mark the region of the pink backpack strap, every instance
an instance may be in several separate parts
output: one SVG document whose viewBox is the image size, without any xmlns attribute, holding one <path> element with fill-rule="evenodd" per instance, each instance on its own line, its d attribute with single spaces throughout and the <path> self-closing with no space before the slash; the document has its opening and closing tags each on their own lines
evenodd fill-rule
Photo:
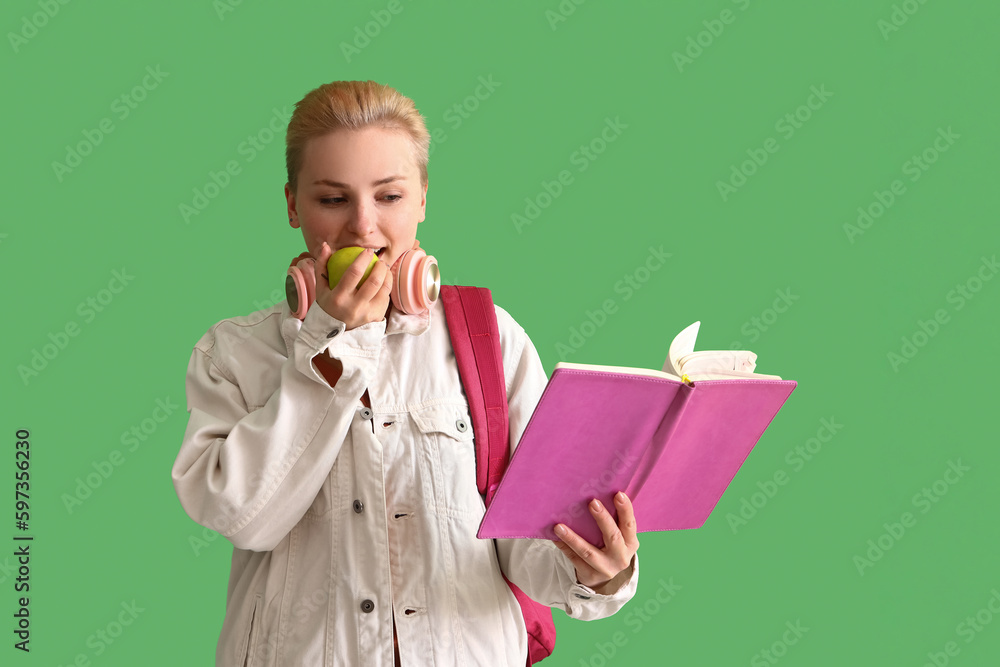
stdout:
<svg viewBox="0 0 1000 667">
<path fill-rule="evenodd" d="M 507 465 L 509 444 L 508 409 L 498 327 L 490 289 L 477 287 L 444 285 L 441 289 L 440 297 L 444 305 L 450 336 L 463 386 L 467 396 L 476 440 L 477 486 L 488 507 Z"/>
<path fill-rule="evenodd" d="M 509 449 L 509 419 L 498 324 L 490 290 L 476 287 L 441 285 L 440 295 L 462 383 L 470 410 L 476 444 L 477 486 L 488 507 L 507 465 Z M 529 667 L 553 653 L 556 634 L 551 609 L 531 599 L 515 585 L 504 577 L 520 606 L 528 635 L 528 655 L 526 663 Z"/>
</svg>

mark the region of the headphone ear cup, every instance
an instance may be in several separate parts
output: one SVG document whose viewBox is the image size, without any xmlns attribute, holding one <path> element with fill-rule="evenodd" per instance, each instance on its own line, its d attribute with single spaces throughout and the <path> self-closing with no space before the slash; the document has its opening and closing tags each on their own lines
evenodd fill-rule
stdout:
<svg viewBox="0 0 1000 667">
<path fill-rule="evenodd" d="M 436 259 L 428 255 L 421 249 L 417 248 L 404 253 L 393 276 L 393 282 L 390 297 L 394 306 L 407 314 L 417 314 L 427 311 L 437 299 L 440 291 L 440 277 Z"/>
<path fill-rule="evenodd" d="M 286 298 L 293 316 L 303 321 L 309 308 L 315 300 L 315 260 L 310 257 L 302 258 L 295 259 L 287 272 L 285 287 L 286 291 Z"/>
<path fill-rule="evenodd" d="M 406 251 L 391 271 L 393 280 L 390 292 L 390 299 L 393 306 L 403 312 L 408 312 L 404 307 L 401 295 L 403 286 L 402 284 L 405 279 L 407 261 L 411 251 Z"/>
</svg>

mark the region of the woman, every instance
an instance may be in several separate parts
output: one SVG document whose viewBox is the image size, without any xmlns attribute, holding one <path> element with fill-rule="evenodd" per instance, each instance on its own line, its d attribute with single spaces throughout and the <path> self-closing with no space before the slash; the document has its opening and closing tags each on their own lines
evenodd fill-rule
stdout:
<svg viewBox="0 0 1000 667">
<path fill-rule="evenodd" d="M 215 324 L 195 346 L 186 377 L 190 419 L 172 475 L 181 504 L 194 520 L 225 535 L 234 545 L 225 619 L 217 649 L 217 665 L 524 665 L 528 640 L 520 610 L 502 574 L 534 599 L 584 621 L 614 614 L 635 592 L 637 577 L 635 521 L 630 501 L 619 493 L 617 526 L 605 508 L 590 507 L 608 545 L 599 551 L 570 531 L 557 540 L 479 540 L 475 535 L 485 509 L 476 486 L 471 424 L 440 303 L 420 315 L 406 314 L 390 305 L 391 266 L 416 243 L 417 226 L 425 218 L 429 134 L 412 101 L 390 88 L 370 82 L 333 82 L 310 92 L 297 104 L 287 132 L 287 204 L 290 226 L 301 229 L 307 250 L 316 258 L 316 298 L 302 321 L 292 316 L 287 303 Z M 539 357 L 523 329 L 502 308 L 496 307 L 509 405 L 510 442 L 517 443 L 547 381 Z M 332 251 L 349 246 L 365 247 L 334 289 L 329 289 L 324 267 Z M 368 279 L 355 290 L 373 254 L 380 256 Z"/>
</svg>

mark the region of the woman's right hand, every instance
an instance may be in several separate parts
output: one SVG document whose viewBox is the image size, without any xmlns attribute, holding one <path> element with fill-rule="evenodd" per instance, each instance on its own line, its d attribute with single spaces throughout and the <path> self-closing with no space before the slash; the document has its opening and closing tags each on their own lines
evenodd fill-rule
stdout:
<svg viewBox="0 0 1000 667">
<path fill-rule="evenodd" d="M 329 286 L 327 264 L 333 253 L 328 244 L 324 242 L 315 265 L 316 279 L 316 303 L 326 312 L 333 317 L 344 322 L 348 330 L 373 322 L 384 320 L 389 308 L 392 275 L 385 263 L 381 260 L 375 263 L 367 280 L 360 287 L 356 289 L 371 259 L 374 250 L 366 249 L 348 266 L 339 282 L 332 290 Z"/>
</svg>

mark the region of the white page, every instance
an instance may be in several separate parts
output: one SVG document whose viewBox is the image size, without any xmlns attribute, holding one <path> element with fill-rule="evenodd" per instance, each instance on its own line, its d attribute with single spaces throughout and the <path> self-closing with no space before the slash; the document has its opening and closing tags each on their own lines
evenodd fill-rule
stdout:
<svg viewBox="0 0 1000 667">
<path fill-rule="evenodd" d="M 696 321 L 677 334 L 670 345 L 667 358 L 663 366 L 662 371 L 677 376 L 681 376 L 680 365 L 679 360 L 684 356 L 693 352 L 700 325 L 700 321 Z"/>
<path fill-rule="evenodd" d="M 720 351 L 707 351 L 693 352 L 680 358 L 676 363 L 682 374 L 686 373 L 690 375 L 697 373 L 726 372 L 732 371 L 753 372 L 756 366 L 757 355 L 747 350 L 722 350 Z"/>
</svg>

